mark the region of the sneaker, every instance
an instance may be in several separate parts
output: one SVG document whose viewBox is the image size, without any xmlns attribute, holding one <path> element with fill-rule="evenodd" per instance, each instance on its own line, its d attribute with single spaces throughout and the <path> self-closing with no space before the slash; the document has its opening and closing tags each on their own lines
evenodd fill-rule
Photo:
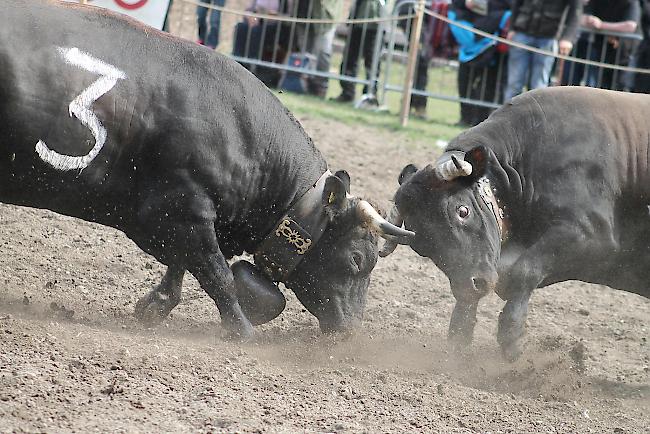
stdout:
<svg viewBox="0 0 650 434">
<path fill-rule="evenodd" d="M 352 102 L 354 98 L 350 96 L 343 94 L 338 95 L 340 96 L 330 98 L 331 101 L 342 103 L 347 103 Z"/>
</svg>

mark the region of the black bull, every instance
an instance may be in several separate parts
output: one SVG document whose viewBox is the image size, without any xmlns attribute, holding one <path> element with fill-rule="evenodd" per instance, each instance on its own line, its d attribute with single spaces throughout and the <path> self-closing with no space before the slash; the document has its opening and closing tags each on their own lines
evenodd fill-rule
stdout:
<svg viewBox="0 0 650 434">
<path fill-rule="evenodd" d="M 601 284 L 649 297 L 650 265 L 650 96 L 583 88 L 554 88 L 526 93 L 493 113 L 489 119 L 452 140 L 438 162 L 419 170 L 409 164 L 401 173 L 392 220 L 417 233 L 410 246 L 418 253 L 431 259 L 448 276 L 456 302 L 449 328 L 450 339 L 462 346 L 471 342 L 479 299 L 493 289 L 507 302 L 499 317 L 497 339 L 506 357 L 516 358 L 521 352 L 529 299 L 533 289 L 571 279 Z M 381 255 L 389 254 L 394 245 L 387 245 Z"/>
<path fill-rule="evenodd" d="M 256 253 L 258 259 L 283 257 L 283 253 L 259 249 L 266 237 L 271 248 L 286 239 L 283 250 L 292 267 L 274 270 L 307 308 L 318 318 L 323 331 L 348 329 L 360 321 L 371 271 L 377 260 L 377 234 L 405 232 L 386 224 L 366 202 L 348 195 L 349 178 L 345 172 L 330 175 L 325 160 L 296 120 L 260 82 L 238 64 L 207 49 L 141 25 L 104 10 L 61 2 L 4 0 L 0 17 L 0 202 L 47 209 L 120 229 L 141 248 L 169 267 L 161 283 L 138 302 L 136 312 L 142 320 L 153 321 L 167 315 L 180 301 L 182 280 L 187 269 L 218 306 L 224 326 L 234 336 L 248 337 L 253 329 L 238 300 L 235 280 L 226 260 L 244 252 Z M 266 279 L 252 283 L 251 288 L 278 289 L 259 268 L 239 267 L 239 275 Z M 285 213 L 292 208 L 303 221 L 289 221 Z M 264 312 L 251 312 L 259 322 L 270 319 Z M 308 222 L 311 234 L 296 224 Z M 272 310 L 285 307 L 283 296 Z"/>
</svg>

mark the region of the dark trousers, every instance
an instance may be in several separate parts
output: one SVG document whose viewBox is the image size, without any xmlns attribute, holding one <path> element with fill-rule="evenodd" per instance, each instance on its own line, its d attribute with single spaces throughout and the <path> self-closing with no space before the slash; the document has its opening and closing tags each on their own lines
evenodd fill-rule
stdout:
<svg viewBox="0 0 650 434">
<path fill-rule="evenodd" d="M 359 56 L 363 56 L 366 75 L 366 79 L 370 80 L 370 74 L 373 61 L 373 57 L 377 34 L 376 26 L 371 28 L 367 26 L 364 31 L 364 25 L 351 25 L 350 34 L 345 47 L 343 59 L 340 70 L 340 74 L 344 76 L 356 77 L 358 72 Z M 354 99 L 355 95 L 355 83 L 343 80 L 341 80 L 342 95 L 350 99 Z M 368 86 L 364 84 L 363 93 L 368 93 Z M 376 93 L 376 82 L 373 87 L 373 93 Z"/>
<path fill-rule="evenodd" d="M 210 9 L 205 7 L 197 6 L 197 12 L 198 38 L 204 44 L 214 49 L 218 46 L 219 42 L 220 25 L 221 17 L 221 11 Z M 207 0 L 204 2 L 218 6 L 225 6 L 225 0 Z"/>
<path fill-rule="evenodd" d="M 493 102 L 500 103 L 502 99 L 502 93 L 505 83 L 505 77 L 499 75 L 499 65 L 505 65 L 502 55 L 496 55 L 494 61 L 489 66 L 481 67 L 477 67 L 464 63 L 460 63 L 458 71 L 458 92 L 460 97 L 488 102 Z M 476 125 L 486 119 L 493 110 L 492 108 L 465 103 L 460 103 L 460 122 L 466 125 L 472 126 Z M 501 70 L 506 71 L 502 66 Z"/>
<path fill-rule="evenodd" d="M 614 78 L 614 70 L 606 68 L 600 68 L 577 63 L 567 62 L 564 65 L 562 81 L 562 85 L 580 85 L 584 78 L 585 86 L 607 89 L 615 89 L 616 85 Z M 594 37 L 594 42 L 590 45 L 587 37 L 581 37 L 576 44 L 575 57 L 613 64 L 617 64 L 617 50 L 600 35 Z M 618 63 L 621 63 L 620 58 Z"/>
<path fill-rule="evenodd" d="M 650 41 L 644 40 L 639 47 L 636 54 L 637 60 L 636 67 L 646 69 L 650 68 Z M 637 73 L 634 77 L 633 91 L 641 93 L 650 93 L 650 75 L 643 73 Z"/>
<path fill-rule="evenodd" d="M 413 86 L 415 89 L 425 91 L 428 83 L 428 69 L 430 58 L 421 50 L 419 50 L 417 56 L 417 61 Z M 410 106 L 412 108 L 425 108 L 427 103 L 427 97 L 419 95 L 412 95 Z"/>
<path fill-rule="evenodd" d="M 235 26 L 233 45 L 233 55 L 241 57 L 280 63 L 284 61 L 288 39 L 287 29 L 284 28 L 280 22 L 264 21 L 257 25 L 251 27 L 246 21 L 242 21 Z M 263 82 L 270 87 L 276 87 L 280 74 L 277 69 L 254 65 L 241 61 L 241 63 L 258 77 Z"/>
</svg>

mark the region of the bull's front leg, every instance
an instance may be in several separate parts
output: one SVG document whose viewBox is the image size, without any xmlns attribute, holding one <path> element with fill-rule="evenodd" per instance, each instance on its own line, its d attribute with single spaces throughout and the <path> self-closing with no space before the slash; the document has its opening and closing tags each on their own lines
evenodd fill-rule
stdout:
<svg viewBox="0 0 650 434">
<path fill-rule="evenodd" d="M 188 243 L 190 247 L 190 253 L 188 253 L 188 269 L 198 281 L 201 286 L 216 304 L 220 313 L 222 325 L 228 332 L 227 338 L 238 340 L 246 340 L 253 336 L 254 330 L 252 325 L 243 313 L 237 297 L 233 274 L 225 258 L 219 248 L 214 229 L 214 225 L 210 223 L 205 225 L 195 226 L 188 233 Z"/>
<path fill-rule="evenodd" d="M 476 316 L 478 304 L 478 300 L 467 301 L 458 297 L 451 316 L 448 334 L 449 341 L 455 350 L 462 350 L 468 347 L 471 343 L 475 326 L 477 321 Z"/>
<path fill-rule="evenodd" d="M 606 230 L 585 232 L 584 227 L 568 223 L 563 226 L 559 225 L 545 232 L 536 243 L 524 250 L 509 269 L 501 273 L 496 293 L 507 302 L 499 316 L 497 339 L 504 356 L 511 361 L 517 359 L 523 351 L 529 300 L 535 288 L 539 287 L 545 280 L 552 280 L 554 276 L 565 276 L 587 264 L 597 262 L 614 249 L 613 239 Z"/>
<path fill-rule="evenodd" d="M 180 301 L 181 297 L 183 278 L 186 270 L 180 266 L 169 266 L 160 284 L 153 289 L 139 300 L 136 304 L 135 311 L 135 316 L 139 321 L 148 326 L 152 326 L 157 324 L 163 320 Z"/>
<path fill-rule="evenodd" d="M 514 361 L 519 358 L 524 348 L 525 343 L 526 321 L 528 310 L 528 304 L 532 293 L 532 289 L 527 289 L 521 291 L 514 295 L 508 300 L 499 316 L 498 324 L 497 341 L 501 348 L 502 353 L 507 360 Z"/>
</svg>

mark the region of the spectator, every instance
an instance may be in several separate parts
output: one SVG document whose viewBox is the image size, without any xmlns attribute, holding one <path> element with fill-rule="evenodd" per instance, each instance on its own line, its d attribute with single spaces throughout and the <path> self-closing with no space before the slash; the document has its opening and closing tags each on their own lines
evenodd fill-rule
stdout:
<svg viewBox="0 0 650 434">
<path fill-rule="evenodd" d="M 280 22 L 267 19 L 260 19 L 245 16 L 242 21 L 235 26 L 233 44 L 233 55 L 236 56 L 279 63 L 284 61 L 288 39 L 288 29 Z M 252 4 L 247 10 L 253 12 L 269 15 L 287 14 L 287 0 L 253 0 Z M 243 65 L 249 69 L 269 87 L 275 87 L 280 75 L 278 70 L 249 64 L 242 61 Z"/>
<path fill-rule="evenodd" d="M 582 22 L 583 28 L 611 32 L 632 33 L 636 31 L 640 19 L 641 11 L 639 0 L 590 0 L 585 7 L 585 12 Z M 624 60 L 625 56 L 617 56 L 619 45 L 619 39 L 598 34 L 594 35 L 589 32 L 582 32 L 576 51 L 576 57 L 585 58 L 592 60 L 613 64 L 619 63 L 616 58 Z M 587 86 L 610 89 L 617 88 L 614 79 L 614 73 L 612 69 L 593 67 L 589 66 L 585 80 Z M 572 64 L 570 68 L 565 68 L 563 80 L 564 84 L 580 85 L 582 81 L 585 68 L 583 64 Z"/>
<path fill-rule="evenodd" d="M 218 46 L 219 42 L 221 11 L 201 6 L 197 6 L 198 32 L 198 43 L 214 49 Z M 203 2 L 222 7 L 225 5 L 225 0 L 203 0 Z"/>
<path fill-rule="evenodd" d="M 376 42 L 378 25 L 377 23 L 369 23 L 365 24 L 352 24 L 349 28 L 349 32 L 344 50 L 343 58 L 340 70 L 342 76 L 357 77 L 359 55 L 363 56 L 366 75 L 366 80 L 370 80 L 370 75 L 374 58 L 374 54 Z M 353 4 L 349 15 L 350 19 L 378 18 L 383 15 L 384 0 L 356 0 Z M 341 94 L 333 100 L 340 102 L 350 102 L 354 100 L 355 96 L 355 83 L 345 80 L 341 80 L 340 83 L 342 90 Z M 368 87 L 366 84 L 363 89 L 364 94 L 368 93 Z M 376 94 L 376 82 L 373 86 L 373 94 Z"/>
<path fill-rule="evenodd" d="M 316 59 L 316 71 L 328 73 L 330 67 L 332 47 L 335 31 L 335 23 L 301 23 L 295 26 L 297 43 L 302 51 L 313 54 Z M 343 0 L 298 0 L 297 11 L 297 16 L 303 18 L 309 18 L 327 20 L 332 20 L 339 16 Z M 328 89 L 328 78 L 310 75 L 307 80 L 307 92 L 324 99 Z"/>
<path fill-rule="evenodd" d="M 511 26 L 508 38 L 513 41 L 547 51 L 558 52 L 566 56 L 571 52 L 575 41 L 583 9 L 582 0 L 513 0 Z M 537 54 L 520 48 L 510 47 L 509 51 L 508 72 L 508 82 L 504 96 L 506 101 L 521 93 L 527 82 L 530 89 L 548 87 L 555 57 Z"/>
<path fill-rule="evenodd" d="M 501 103 L 501 92 L 505 83 L 505 77 L 499 72 L 506 63 L 506 57 L 502 50 L 497 49 L 497 44 L 495 40 L 476 35 L 472 31 L 451 25 L 451 31 L 459 45 L 458 93 L 460 97 L 488 102 Z M 453 20 L 465 25 L 496 35 L 502 33 L 510 16 L 510 4 L 508 0 L 490 0 L 477 8 L 477 2 L 470 0 L 454 0 L 448 16 Z M 468 103 L 461 103 L 459 126 L 470 127 L 476 125 L 486 119 L 492 110 L 491 108 Z"/>
</svg>

